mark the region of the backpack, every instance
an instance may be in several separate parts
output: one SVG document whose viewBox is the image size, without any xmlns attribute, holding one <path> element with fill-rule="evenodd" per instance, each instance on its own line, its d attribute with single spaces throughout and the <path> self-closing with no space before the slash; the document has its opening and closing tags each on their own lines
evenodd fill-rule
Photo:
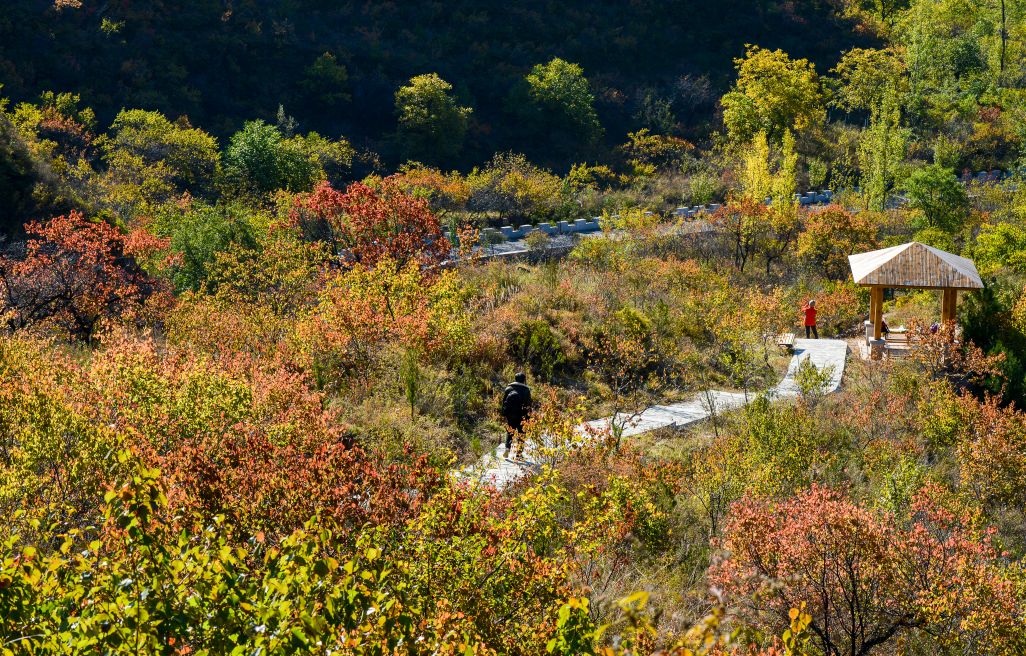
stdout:
<svg viewBox="0 0 1026 656">
<path fill-rule="evenodd" d="M 501 408 L 504 418 L 509 419 L 519 418 L 523 410 L 523 399 L 521 393 L 515 388 L 508 389 L 504 395 Z"/>
</svg>

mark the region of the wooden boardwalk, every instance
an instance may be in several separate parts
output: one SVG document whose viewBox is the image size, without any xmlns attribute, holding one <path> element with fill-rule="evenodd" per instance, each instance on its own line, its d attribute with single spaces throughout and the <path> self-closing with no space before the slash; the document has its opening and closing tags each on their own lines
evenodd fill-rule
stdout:
<svg viewBox="0 0 1026 656">
<path fill-rule="evenodd" d="M 663 428 L 682 428 L 696 424 L 710 417 L 713 412 L 720 413 L 740 408 L 755 398 L 759 394 L 719 391 L 701 392 L 689 400 L 673 404 L 653 406 L 644 410 L 624 427 L 623 436 L 628 437 Z M 832 367 L 832 376 L 824 391 L 831 394 L 840 388 L 846 360 L 847 344 L 842 340 L 795 339 L 794 353 L 784 378 L 765 393 L 772 399 L 796 398 L 800 391 L 795 379 L 800 362 L 807 357 L 819 370 Z M 474 480 L 501 488 L 537 471 L 540 466 L 537 456 L 537 448 L 527 444 L 522 462 L 515 462 L 503 457 L 504 446 L 500 444 L 477 463 L 457 472 L 460 477 Z M 611 418 L 603 418 L 588 422 L 578 430 L 583 437 L 603 432 Z"/>
</svg>

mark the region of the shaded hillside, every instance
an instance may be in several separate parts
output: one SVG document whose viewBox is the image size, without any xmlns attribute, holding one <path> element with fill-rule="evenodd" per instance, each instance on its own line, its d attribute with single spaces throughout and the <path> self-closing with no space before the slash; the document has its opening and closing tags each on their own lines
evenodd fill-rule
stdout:
<svg viewBox="0 0 1026 656">
<path fill-rule="evenodd" d="M 74 90 L 107 123 L 122 106 L 156 109 L 172 117 L 181 115 L 223 137 L 253 117 L 273 118 L 280 103 L 304 128 L 346 137 L 389 156 L 389 137 L 394 131 L 393 93 L 411 76 L 434 71 L 453 84 L 459 97 L 476 110 L 467 146 L 451 165 L 479 162 L 497 150 L 516 149 L 557 165 L 582 152 L 550 157 L 537 135 L 525 133 L 516 120 L 516 86 L 532 65 L 558 56 L 582 65 L 593 86 L 608 143 L 619 143 L 627 131 L 653 122 L 674 123 L 683 134 L 693 133 L 715 116 L 715 100 L 732 79 L 732 58 L 742 54 L 745 42 L 783 48 L 793 56 L 812 58 L 822 71 L 832 65 L 841 51 L 861 40 L 848 25 L 834 18 L 827 3 L 726 0 L 722 2 L 638 0 L 630 3 L 558 2 L 371 2 L 326 3 L 309 0 L 82 1 L 80 7 L 55 8 L 51 0 L 9 3 L 0 19 L 0 75 L 7 97 L 32 100 L 43 90 Z"/>
</svg>

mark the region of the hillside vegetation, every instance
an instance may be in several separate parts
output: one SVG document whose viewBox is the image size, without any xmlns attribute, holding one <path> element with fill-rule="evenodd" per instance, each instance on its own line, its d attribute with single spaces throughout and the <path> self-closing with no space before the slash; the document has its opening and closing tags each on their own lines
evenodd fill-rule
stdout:
<svg viewBox="0 0 1026 656">
<path fill-rule="evenodd" d="M 1017 0 L 801 3 L 332 3 L 145 3 L 9 3 L 0 19 L 0 445 L 0 654 L 353 654 L 777 656 L 1019 656 L 1026 652 L 1026 119 L 1026 5 Z M 960 295 L 956 322 L 941 323 L 937 291 L 892 289 L 882 306 L 891 329 L 907 328 L 908 357 L 862 360 L 869 291 L 852 283 L 847 256 L 914 240 L 973 259 L 986 287 Z M 517 372 L 524 372 L 536 402 L 516 441 L 545 446 L 542 459 L 504 490 L 458 475 L 505 440 L 501 394 Z M 826 372 L 803 364 L 796 397 L 767 398 L 790 363 L 775 336 L 801 330 L 800 310 L 814 298 L 819 337 L 850 345 L 841 391 L 825 394 Z M 624 437 L 624 417 L 709 390 L 736 390 L 752 402 L 693 426 Z M 512 257 L 493 257 L 497 228 L 597 217 L 603 229 L 587 237 L 530 232 Z M 581 423 L 610 415 L 621 419 L 581 440 Z M 832 189 L 829 203 L 801 204 L 796 193 Z M 709 205 L 694 217 L 675 209 Z"/>
<path fill-rule="evenodd" d="M 106 125 L 124 106 L 158 110 L 173 120 L 181 115 L 223 139 L 253 118 L 273 122 L 280 104 L 304 129 L 347 139 L 384 155 L 391 166 L 410 153 L 404 139 L 396 138 L 395 92 L 416 75 L 436 73 L 452 84 L 460 102 L 474 109 L 465 145 L 431 162 L 448 168 L 479 163 L 498 151 L 517 150 L 544 164 L 565 168 L 581 157 L 594 157 L 638 127 L 664 127 L 668 122 L 690 134 L 713 120 L 716 100 L 731 80 L 731 58 L 741 55 L 749 42 L 809 57 L 827 70 L 845 48 L 872 42 L 822 2 L 731 1 L 714 4 L 696 1 L 609 3 L 573 2 L 501 2 L 331 3 L 298 1 L 60 2 L 33 0 L 11 4 L 0 17 L 0 77 L 10 98 L 32 100 L 44 89 L 75 91 Z M 607 138 L 597 145 L 573 137 L 553 149 L 544 120 L 527 120 L 531 111 L 523 80 L 533 67 L 556 57 L 582 65 L 591 83 Z"/>
</svg>

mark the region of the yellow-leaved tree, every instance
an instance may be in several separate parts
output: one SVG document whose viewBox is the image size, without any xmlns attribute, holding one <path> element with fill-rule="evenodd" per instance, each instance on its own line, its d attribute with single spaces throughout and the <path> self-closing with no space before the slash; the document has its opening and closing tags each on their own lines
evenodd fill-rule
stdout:
<svg viewBox="0 0 1026 656">
<path fill-rule="evenodd" d="M 774 141 L 782 139 L 787 130 L 801 132 L 814 125 L 824 122 L 826 117 L 823 92 L 813 64 L 806 59 L 792 59 L 782 49 L 773 51 L 749 44 L 744 57 L 735 60 L 738 75 L 734 86 L 721 100 L 724 124 L 732 141 L 744 143 L 763 130 Z"/>
</svg>

